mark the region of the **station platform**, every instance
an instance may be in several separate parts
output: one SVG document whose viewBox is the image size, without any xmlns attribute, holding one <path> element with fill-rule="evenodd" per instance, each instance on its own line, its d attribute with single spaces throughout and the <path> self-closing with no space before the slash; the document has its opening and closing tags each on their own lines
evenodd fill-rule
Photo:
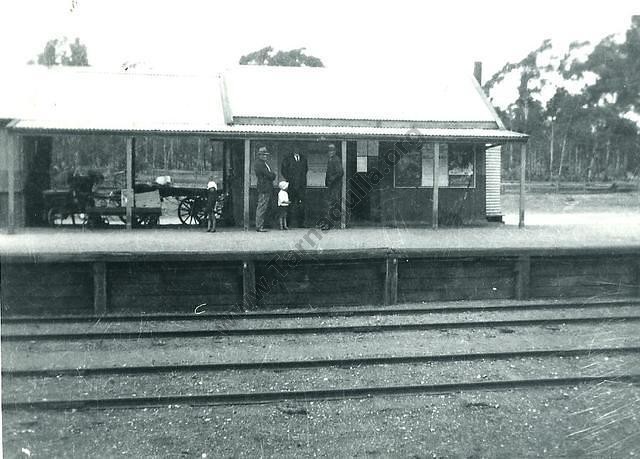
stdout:
<svg viewBox="0 0 640 459">
<path fill-rule="evenodd" d="M 494 223 L 476 227 L 452 228 L 357 228 L 324 232 L 316 229 L 271 230 L 265 233 L 223 228 L 212 234 L 200 228 L 100 229 L 26 229 L 12 235 L 0 234 L 0 250 L 3 315 L 115 314 L 188 313 L 205 305 L 208 311 L 246 311 L 262 309 L 413 303 L 460 300 L 549 299 L 640 297 L 640 225 L 598 223 L 591 225 L 530 225 L 522 229 L 514 225 Z"/>
<path fill-rule="evenodd" d="M 232 228 L 219 228 L 216 233 L 207 233 L 204 229 L 175 226 L 127 231 L 123 228 L 94 229 L 64 228 L 60 229 L 42 228 L 21 229 L 13 235 L 0 234 L 0 255 L 6 260 L 24 258 L 44 261 L 58 258 L 86 260 L 104 256 L 110 257 L 144 255 L 204 256 L 208 258 L 279 253 L 291 250 L 321 254 L 336 252 L 389 252 L 420 251 L 426 254 L 443 255 L 455 253 L 529 251 L 623 248 L 640 248 L 640 217 L 635 226 L 633 221 L 623 225 L 598 223 L 596 218 L 593 225 L 529 225 L 520 229 L 516 225 L 492 224 L 475 227 L 451 228 L 360 228 L 336 229 L 326 232 L 310 228 L 294 228 L 288 231 L 273 230 L 263 233 Z"/>
</svg>

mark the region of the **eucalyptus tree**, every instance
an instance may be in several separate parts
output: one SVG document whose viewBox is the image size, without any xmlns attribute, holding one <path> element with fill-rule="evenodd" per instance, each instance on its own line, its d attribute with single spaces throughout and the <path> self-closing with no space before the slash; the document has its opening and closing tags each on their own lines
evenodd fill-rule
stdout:
<svg viewBox="0 0 640 459">
<path fill-rule="evenodd" d="M 74 42 L 69 42 L 67 37 L 50 39 L 45 45 L 43 52 L 38 55 L 36 62 L 40 65 L 53 66 L 57 65 L 70 66 L 89 66 L 87 49 L 85 45 L 80 42 L 79 38 L 75 38 Z M 36 63 L 34 61 L 29 61 L 30 64 Z"/>
<path fill-rule="evenodd" d="M 303 66 L 310 67 L 324 67 L 323 61 L 315 56 L 308 55 L 304 52 L 306 48 L 298 48 L 285 51 L 280 50 L 274 53 L 273 47 L 268 46 L 261 49 L 242 56 L 238 63 L 242 65 L 259 65 L 276 66 L 299 67 Z"/>
</svg>

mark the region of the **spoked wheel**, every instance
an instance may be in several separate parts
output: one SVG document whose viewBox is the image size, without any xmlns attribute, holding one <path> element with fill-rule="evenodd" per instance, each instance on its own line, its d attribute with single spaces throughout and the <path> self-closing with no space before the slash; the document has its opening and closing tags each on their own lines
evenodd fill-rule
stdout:
<svg viewBox="0 0 640 459">
<path fill-rule="evenodd" d="M 182 199 L 178 207 L 178 216 L 182 224 L 187 225 L 202 225 L 206 223 L 205 201 L 201 199 L 189 197 Z"/>
</svg>

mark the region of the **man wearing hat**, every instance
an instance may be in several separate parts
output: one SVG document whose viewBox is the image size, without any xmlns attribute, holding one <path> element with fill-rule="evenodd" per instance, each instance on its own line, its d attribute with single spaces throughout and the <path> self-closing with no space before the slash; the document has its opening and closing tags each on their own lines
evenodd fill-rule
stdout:
<svg viewBox="0 0 640 459">
<path fill-rule="evenodd" d="M 258 157 L 255 163 L 254 169 L 257 180 L 257 193 L 258 195 L 256 213 L 256 231 L 263 232 L 267 231 L 264 227 L 265 218 L 273 190 L 273 181 L 277 175 L 271 169 L 267 161 L 270 155 L 266 147 L 263 146 L 258 149 Z"/>
<path fill-rule="evenodd" d="M 341 179 L 344 173 L 340 159 L 336 153 L 336 148 L 334 144 L 328 144 L 328 160 L 325 179 L 326 193 L 327 221 L 321 225 L 321 229 L 326 230 L 330 229 L 340 220 L 341 212 L 341 197 L 342 183 Z M 346 152 L 341 153 L 346 155 Z"/>
</svg>

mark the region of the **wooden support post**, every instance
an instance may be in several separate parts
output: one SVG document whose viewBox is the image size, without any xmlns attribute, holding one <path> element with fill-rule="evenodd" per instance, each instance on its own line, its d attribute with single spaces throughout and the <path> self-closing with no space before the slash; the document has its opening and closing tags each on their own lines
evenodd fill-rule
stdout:
<svg viewBox="0 0 640 459">
<path fill-rule="evenodd" d="M 126 229 L 131 231 L 134 216 L 135 196 L 134 192 L 135 174 L 134 170 L 135 152 L 135 137 L 127 138 L 126 155 L 126 187 L 127 185 L 126 194 L 127 197 L 126 202 Z"/>
<path fill-rule="evenodd" d="M 392 305 L 397 303 L 398 285 L 398 263 L 397 258 L 389 257 L 385 259 L 384 305 Z"/>
<path fill-rule="evenodd" d="M 257 309 L 260 300 L 257 298 L 255 272 L 255 261 L 243 261 L 243 268 L 242 272 L 243 282 L 243 290 L 242 307 L 246 310 Z"/>
<path fill-rule="evenodd" d="M 436 142 L 434 145 L 433 168 L 433 196 L 432 219 L 432 229 L 438 229 L 438 225 L 439 187 L 439 179 L 438 175 L 439 169 L 439 143 Z"/>
<path fill-rule="evenodd" d="M 523 300 L 529 298 L 530 274 L 530 269 L 531 263 L 530 256 L 525 255 L 517 258 L 516 265 L 515 271 L 516 273 L 515 286 L 515 298 L 518 300 Z"/>
<path fill-rule="evenodd" d="M 15 181 L 15 165 L 19 149 L 16 146 L 16 142 L 21 139 L 16 138 L 15 134 L 6 132 L 2 137 L 4 139 L 5 147 L 5 151 L 7 156 L 8 190 L 8 213 L 7 228 L 8 234 L 13 234 L 15 231 Z"/>
<path fill-rule="evenodd" d="M 523 143 L 521 147 L 521 160 L 520 183 L 520 190 L 519 213 L 519 228 L 523 228 L 525 224 L 524 222 L 525 214 L 525 189 L 526 167 L 526 143 Z"/>
<path fill-rule="evenodd" d="M 347 165 L 347 141 L 343 140 L 341 144 L 341 158 L 343 174 L 342 176 L 341 191 L 341 218 L 340 225 L 341 229 L 346 229 L 346 214 L 347 210 L 346 205 L 346 193 L 347 175 L 346 171 Z"/>
<path fill-rule="evenodd" d="M 107 277 L 106 262 L 94 262 L 93 264 L 94 306 L 94 312 L 97 317 L 106 314 L 108 301 L 107 298 Z"/>
<path fill-rule="evenodd" d="M 251 152 L 250 148 L 251 142 L 249 139 L 245 139 L 244 144 L 244 161 L 243 184 L 243 219 L 244 231 L 248 231 L 249 227 L 249 219 L 250 211 L 249 213 L 250 181 L 250 168 Z"/>
<path fill-rule="evenodd" d="M 232 161 L 231 157 L 232 153 L 230 141 L 226 140 L 223 143 L 223 154 L 224 158 L 223 163 L 223 187 L 225 191 L 230 190 L 232 165 Z"/>
</svg>

